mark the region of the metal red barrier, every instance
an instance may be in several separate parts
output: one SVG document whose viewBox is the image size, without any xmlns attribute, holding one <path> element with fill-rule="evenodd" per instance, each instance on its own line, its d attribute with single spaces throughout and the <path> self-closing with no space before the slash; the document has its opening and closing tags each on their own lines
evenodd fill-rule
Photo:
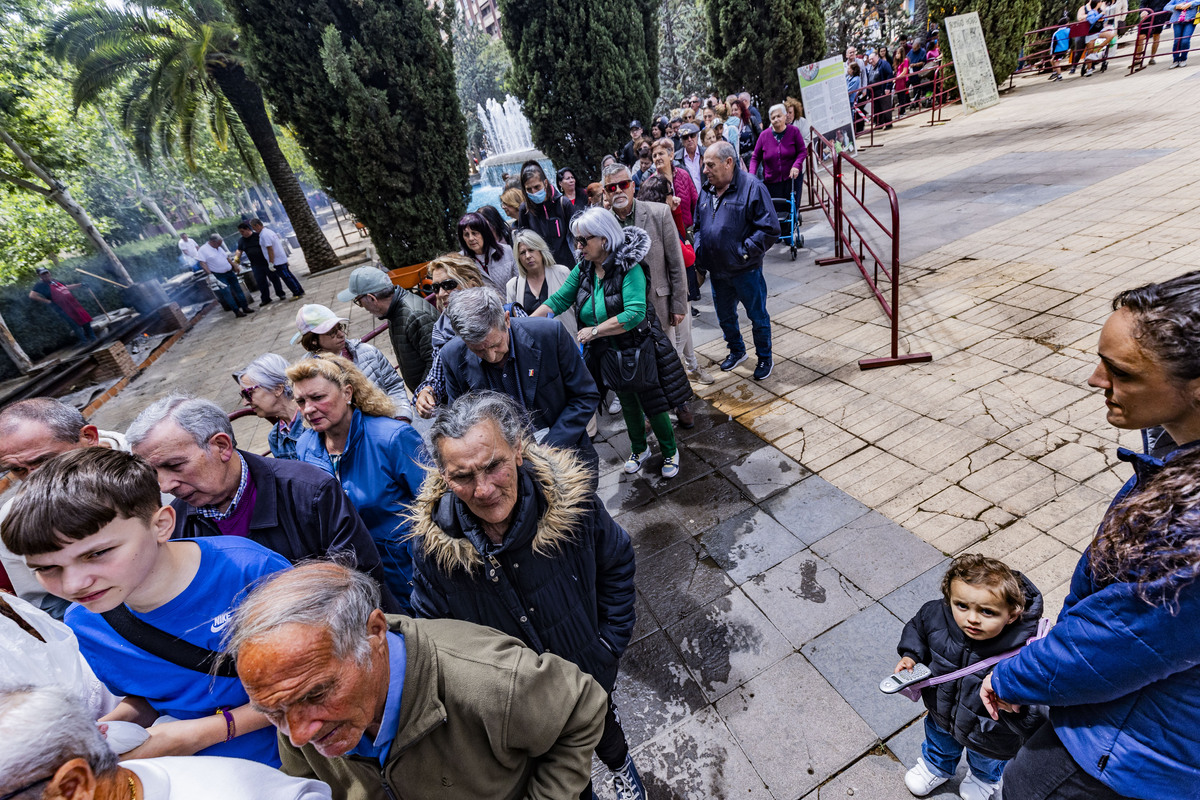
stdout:
<svg viewBox="0 0 1200 800">
<path fill-rule="evenodd" d="M 859 366 L 864 370 L 894 365 L 932 361 L 931 353 L 900 354 L 899 349 L 900 269 L 900 219 L 898 198 L 894 189 L 846 152 L 835 152 L 831 145 L 833 171 L 825 170 L 832 178 L 832 201 L 828 206 L 821 204 L 833 227 L 835 250 L 833 257 L 815 260 L 819 266 L 852 262 L 856 265 L 890 322 L 891 334 L 890 356 L 880 358 L 859 359 Z M 867 194 L 872 186 L 887 198 L 888 212 L 883 220 L 871 209 Z M 820 140 L 828 146 L 829 142 L 814 131 L 814 146 Z M 824 199 L 827 188 L 822 181 L 817 196 Z M 881 276 L 890 284 L 890 292 L 880 288 Z M 809 175 L 819 177 L 820 171 L 814 166 Z M 886 249 L 876 244 L 880 239 L 886 244 Z M 815 147 L 809 150 L 812 159 Z"/>
<path fill-rule="evenodd" d="M 944 123 L 942 109 L 957 102 L 955 92 L 948 88 L 946 76 L 953 73 L 953 61 L 931 65 L 910 76 L 904 88 L 895 89 L 896 78 L 865 85 L 858 91 L 858 99 L 852 110 L 856 120 L 862 121 L 864 128 L 855 135 L 858 148 L 869 148 L 881 146 L 875 142 L 875 131 L 890 129 L 895 123 L 929 113 L 928 125 L 932 126 Z"/>
</svg>

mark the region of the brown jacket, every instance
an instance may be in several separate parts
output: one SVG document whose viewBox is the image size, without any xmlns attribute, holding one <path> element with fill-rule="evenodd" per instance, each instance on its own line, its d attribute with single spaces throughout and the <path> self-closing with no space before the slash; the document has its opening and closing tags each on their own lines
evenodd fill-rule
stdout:
<svg viewBox="0 0 1200 800">
<path fill-rule="evenodd" d="M 607 694 L 593 679 L 557 655 L 539 655 L 518 640 L 488 628 L 453 620 L 416 620 L 401 616 L 388 616 L 390 629 L 405 636 L 406 664 L 398 732 L 382 768 L 377 760 L 355 756 L 326 758 L 310 745 L 296 749 L 282 733 L 279 738 L 283 771 L 289 775 L 320 779 L 332 786 L 334 800 L 437 798 L 448 800 L 488 799 L 575 800 L 589 781 L 591 758 L 603 730 Z"/>
<path fill-rule="evenodd" d="M 641 262 L 646 270 L 649 298 L 664 332 L 671 326 L 671 314 L 688 314 L 687 297 L 687 282 L 678 232 L 673 220 L 670 209 L 666 204 L 636 199 L 633 212 L 633 224 L 645 230 L 650 238 L 650 250 Z"/>
</svg>

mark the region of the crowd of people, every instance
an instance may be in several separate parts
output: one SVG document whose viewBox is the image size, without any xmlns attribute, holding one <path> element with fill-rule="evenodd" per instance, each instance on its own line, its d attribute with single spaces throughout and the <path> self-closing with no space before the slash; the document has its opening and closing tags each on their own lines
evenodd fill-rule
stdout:
<svg viewBox="0 0 1200 800">
<path fill-rule="evenodd" d="M 794 101 L 770 106 L 766 118 L 739 96 L 730 96 L 717 137 L 701 147 L 696 119 L 719 113 L 709 104 L 654 123 L 648 144 L 635 119 L 628 144 L 601 164 L 598 203 L 566 167 L 551 180 L 538 162 L 528 162 L 500 198 L 516 229 L 493 208 L 465 215 L 456 227 L 460 249 L 429 261 L 427 296 L 397 287 L 375 266 L 355 269 L 338 297 L 387 322 L 398 370 L 381 350 L 348 337 L 345 319 L 317 303 L 298 308 L 293 358 L 266 352 L 232 374 L 246 405 L 271 424 L 268 458 L 239 448 L 227 412 L 208 399 L 169 394 L 145 407 L 125 432 L 99 431 L 64 401 L 37 397 L 0 408 L 0 464 L 22 487 L 0 511 L 0 562 L 15 594 L 0 594 L 0 641 L 6 654 L 0 693 L 0 796 L 7 800 L 39 798 L 478 797 L 592 798 L 593 754 L 620 800 L 647 797 L 624 732 L 615 685 L 635 623 L 635 531 L 618 525 L 597 495 L 596 415 L 621 412 L 631 445 L 622 469 L 635 475 L 651 464 L 651 431 L 663 480 L 678 476 L 682 459 L 674 428 L 692 426 L 692 383 L 711 383 L 693 348 L 690 324 L 701 282 L 708 281 L 728 353 L 718 368 L 730 372 L 749 357 L 738 321 L 739 302 L 750 319 L 758 380 L 769 379 L 774 365 L 762 259 L 781 233 L 773 203 L 800 180 L 806 145 Z M 1153 431 L 1153 453 L 1117 453 L 1135 466 L 1080 562 L 1056 626 L 1041 630 L 1042 596 L 1031 580 L 996 560 L 966 553 L 953 561 L 941 589 L 904 628 L 896 674 L 928 707 L 922 756 L 904 782 L 919 797 L 951 778 L 965 752 L 969 774 L 957 788 L 964 799 L 1188 798 L 1200 791 L 1200 743 L 1196 736 L 1200 644 L 1188 613 L 1200 604 L 1196 474 L 1200 421 L 1200 272 L 1120 293 L 1102 333 L 1092 386 L 1103 392 L 1112 426 Z"/>
</svg>

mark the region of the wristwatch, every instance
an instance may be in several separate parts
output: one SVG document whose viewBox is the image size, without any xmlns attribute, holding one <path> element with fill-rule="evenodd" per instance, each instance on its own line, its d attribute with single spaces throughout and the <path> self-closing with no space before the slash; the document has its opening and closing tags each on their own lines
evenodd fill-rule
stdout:
<svg viewBox="0 0 1200 800">
<path fill-rule="evenodd" d="M 598 338 L 598 326 L 593 326 L 592 331 L 592 338 Z"/>
</svg>

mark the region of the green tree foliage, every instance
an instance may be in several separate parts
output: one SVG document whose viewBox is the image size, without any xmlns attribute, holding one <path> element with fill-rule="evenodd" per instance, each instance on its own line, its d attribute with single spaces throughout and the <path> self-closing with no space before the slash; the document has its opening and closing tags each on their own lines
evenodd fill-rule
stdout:
<svg viewBox="0 0 1200 800">
<path fill-rule="evenodd" d="M 289 125 L 324 186 L 368 228 L 382 262 L 391 269 L 431 258 L 451 247 L 453 225 L 464 211 L 467 192 L 466 134 L 457 96 L 451 47 L 443 39 L 443 23 L 418 0 L 242 0 L 231 7 L 241 24 L 255 72 L 282 121 Z"/>
<path fill-rule="evenodd" d="M 784 95 L 785 85 L 793 94 L 797 83 L 797 67 L 822 58 L 825 50 L 824 18 L 819 0 L 705 0 L 709 30 L 708 49 L 714 79 L 720 94 L 745 90 L 763 103 L 778 102 Z"/>
<path fill-rule="evenodd" d="M 848 46 L 854 45 L 862 52 L 871 47 L 891 46 L 920 26 L 915 24 L 908 13 L 906 0 L 879 0 L 873 4 L 865 5 L 859 0 L 821 0 L 826 23 L 825 31 L 828 56 L 843 54 Z"/>
<path fill-rule="evenodd" d="M 310 269 L 334 268 L 339 261 L 311 211 L 293 171 L 280 148 L 259 87 L 247 77 L 241 54 L 240 32 L 218 0 L 140 0 L 116 7 L 94 1 L 63 12 L 54 22 L 47 38 L 55 55 L 78 68 L 73 92 L 77 106 L 99 102 L 106 90 L 120 91 L 120 117 L 133 134 L 134 145 L 147 164 L 155 150 L 168 154 L 179 148 L 189 166 L 195 166 L 196 141 L 206 126 L 219 143 L 232 142 L 243 154 L 248 168 L 255 171 L 259 162 L 250 155 L 252 143 L 286 210 Z"/>
<path fill-rule="evenodd" d="M 998 84 L 1003 83 L 1016 68 L 1019 53 L 1024 41 L 1024 33 L 1036 27 L 1043 8 L 1043 0 L 929 0 L 929 24 L 938 26 L 940 33 L 939 45 L 945 61 L 949 61 L 952 55 L 942 22 L 945 17 L 968 13 L 972 11 L 978 12 L 982 31 L 987 47 L 995 78 Z"/>
<path fill-rule="evenodd" d="M 460 14 L 455 21 L 452 37 L 454 45 L 454 62 L 456 77 L 456 86 L 461 112 L 467 125 L 468 146 L 474 154 L 484 145 L 483 130 L 478 118 L 477 106 L 485 106 L 488 99 L 502 102 L 506 93 L 506 79 L 511 68 L 511 60 L 501 40 L 491 36 L 478 27 L 468 24 Z"/>
<path fill-rule="evenodd" d="M 504 42 L 513 60 L 511 81 L 524 105 L 535 144 L 559 167 L 568 166 L 585 174 L 598 175 L 599 160 L 628 140 L 628 124 L 632 118 L 647 120 L 658 92 L 657 53 L 657 0 L 592 0 L 582 3 L 565 0 L 501 0 Z"/>
<path fill-rule="evenodd" d="M 659 98 L 655 105 L 655 114 L 665 114 L 668 110 L 680 107 L 683 99 L 693 93 L 705 93 L 712 81 L 705 57 L 707 30 L 702 0 L 663 0 L 660 10 L 659 65 Z"/>
</svg>

